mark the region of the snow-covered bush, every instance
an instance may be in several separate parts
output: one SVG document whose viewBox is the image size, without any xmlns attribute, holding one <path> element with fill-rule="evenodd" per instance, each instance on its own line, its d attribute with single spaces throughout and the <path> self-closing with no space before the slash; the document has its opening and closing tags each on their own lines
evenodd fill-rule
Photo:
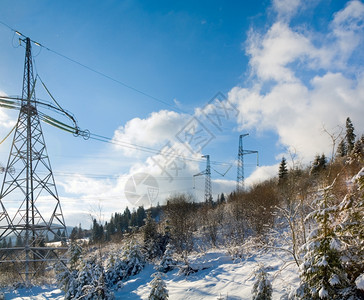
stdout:
<svg viewBox="0 0 364 300">
<path fill-rule="evenodd" d="M 186 255 L 182 256 L 183 263 L 179 264 L 178 269 L 179 269 L 178 274 L 181 275 L 188 276 L 191 274 L 198 272 L 200 269 L 201 268 L 192 267 L 190 264 Z"/>
<path fill-rule="evenodd" d="M 256 280 L 253 286 L 252 293 L 252 299 L 255 300 L 268 300 L 272 299 L 272 293 L 273 291 L 271 283 L 268 278 L 268 275 L 265 268 L 261 265 L 255 272 Z"/>
<path fill-rule="evenodd" d="M 151 287 L 151 291 L 148 298 L 150 300 L 165 300 L 169 297 L 165 282 L 163 281 L 162 277 L 164 274 L 160 272 L 155 272 L 157 273 L 152 274 L 153 280 L 149 283 Z"/>
</svg>

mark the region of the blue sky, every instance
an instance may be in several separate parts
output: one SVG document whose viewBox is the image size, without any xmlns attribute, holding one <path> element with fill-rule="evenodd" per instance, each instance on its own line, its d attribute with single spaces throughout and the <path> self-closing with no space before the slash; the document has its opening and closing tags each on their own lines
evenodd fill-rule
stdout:
<svg viewBox="0 0 364 300">
<path fill-rule="evenodd" d="M 281 157 L 293 155 L 296 163 L 308 164 L 318 152 L 331 156 L 331 141 L 324 129 L 331 133 L 338 133 L 347 116 L 351 117 L 358 134 L 362 134 L 364 123 L 363 31 L 364 5 L 362 1 L 276 0 L 268 1 L 12 1 L 2 0 L 1 4 L 0 21 L 52 50 L 113 78 L 116 82 L 89 70 L 46 49 L 33 45 L 33 54 L 37 73 L 60 104 L 75 115 L 81 128 L 89 129 L 93 133 L 113 138 L 114 144 L 78 138 L 44 124 L 43 129 L 66 220 L 70 225 L 90 223 L 90 216 L 101 208 L 104 219 L 108 219 L 111 213 L 134 207 L 124 192 L 129 177 L 139 173 L 149 174 L 157 180 L 159 196 L 152 199 L 153 204 L 162 203 L 168 195 L 178 192 L 189 192 L 201 200 L 204 186 L 203 177 L 198 177 L 193 183 L 192 176 L 204 169 L 205 163 L 199 158 L 206 153 L 211 156 L 212 163 L 213 194 L 229 192 L 235 188 L 238 139 L 240 133 L 249 132 L 250 136 L 243 139 L 246 149 L 259 151 L 259 168 L 254 155 L 245 156 L 245 173 L 247 186 L 276 174 Z M 0 23 L 0 93 L 7 95 L 21 95 L 24 57 L 24 47 L 18 47 L 18 36 Z M 181 171 L 169 170 L 172 179 L 155 163 L 166 161 L 166 152 L 156 156 L 148 152 L 138 151 L 116 145 L 121 141 L 158 150 L 166 149 L 166 145 L 189 159 L 172 161 Z M 201 150 L 182 143 L 183 131 L 197 121 L 211 140 Z M 16 122 L 17 113 L 0 109 L 0 139 L 4 137 Z M 234 108 L 216 127 L 210 119 L 222 103 Z M 11 139 L 0 145 L 0 163 L 6 164 Z M 37 85 L 37 98 L 50 100 L 41 85 Z M 217 93 L 221 93 L 227 97 L 206 107 Z M 224 177 L 218 175 L 230 169 Z"/>
</svg>

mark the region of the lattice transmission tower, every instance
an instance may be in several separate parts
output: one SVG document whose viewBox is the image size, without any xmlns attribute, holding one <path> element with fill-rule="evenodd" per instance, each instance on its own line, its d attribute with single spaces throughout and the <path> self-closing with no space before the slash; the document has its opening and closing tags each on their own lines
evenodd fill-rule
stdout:
<svg viewBox="0 0 364 300">
<path fill-rule="evenodd" d="M 237 184 L 236 189 L 238 193 L 244 191 L 244 179 L 245 181 L 244 174 L 244 155 L 251 154 L 257 154 L 257 165 L 259 164 L 258 161 L 258 151 L 252 150 L 245 150 L 243 147 L 243 137 L 250 135 L 248 133 L 246 134 L 241 134 L 239 137 L 238 159 L 237 174 Z"/>
<path fill-rule="evenodd" d="M 28 37 L 20 40 L 25 43 L 26 48 L 23 83 L 22 98 L 10 99 L 1 98 L 1 107 L 16 108 L 20 110 L 16 126 L 7 166 L 3 168 L 4 176 L 0 194 L 0 266 L 6 268 L 11 265 L 18 271 L 22 280 L 28 285 L 35 276 L 45 274 L 46 267 L 51 263 L 64 260 L 63 255 L 66 249 L 67 237 L 66 227 L 46 146 L 41 126 L 40 119 L 51 122 L 51 118 L 37 111 L 37 102 L 35 95 L 35 85 L 31 49 L 31 41 Z M 48 240 L 59 241 L 59 246 L 48 244 Z"/>
<path fill-rule="evenodd" d="M 205 175 L 205 183 L 204 200 L 209 203 L 212 202 L 212 196 L 211 179 L 211 175 L 210 156 L 208 155 L 204 155 L 203 158 L 206 158 L 206 169 L 203 171 L 197 174 L 193 175 L 195 177 L 203 175 Z"/>
</svg>

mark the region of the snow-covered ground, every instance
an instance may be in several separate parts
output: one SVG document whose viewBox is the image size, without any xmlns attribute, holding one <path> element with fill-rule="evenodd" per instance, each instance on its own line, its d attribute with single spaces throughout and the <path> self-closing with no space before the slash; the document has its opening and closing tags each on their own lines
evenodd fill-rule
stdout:
<svg viewBox="0 0 364 300">
<path fill-rule="evenodd" d="M 284 252 L 275 250 L 268 253 L 254 255 L 247 260 L 234 260 L 227 254 L 225 249 L 215 249 L 202 254 L 191 255 L 189 258 L 192 267 L 197 267 L 201 270 L 188 276 L 179 275 L 177 270 L 169 271 L 163 279 L 166 283 L 169 294 L 169 299 L 174 300 L 182 299 L 185 300 L 189 299 L 193 300 L 202 299 L 218 299 L 221 294 L 221 299 L 237 300 L 238 299 L 251 299 L 251 292 L 255 279 L 254 271 L 261 262 L 268 270 L 269 277 L 273 286 L 273 299 L 280 299 L 282 295 L 288 293 L 290 289 L 298 285 L 298 270 L 297 266 L 293 264 L 285 265 L 285 262 L 292 261 L 291 257 Z M 147 299 L 151 289 L 148 284 L 152 279 L 151 275 L 155 272 L 153 265 L 147 264 L 143 271 L 137 275 L 129 278 L 125 283 L 123 288 L 114 292 L 116 299 Z M 54 286 L 42 286 L 35 287 L 30 290 L 21 289 L 16 291 L 5 291 L 5 299 L 21 299 L 25 300 L 36 299 L 54 299 L 58 300 L 63 299 L 63 293 Z"/>
</svg>

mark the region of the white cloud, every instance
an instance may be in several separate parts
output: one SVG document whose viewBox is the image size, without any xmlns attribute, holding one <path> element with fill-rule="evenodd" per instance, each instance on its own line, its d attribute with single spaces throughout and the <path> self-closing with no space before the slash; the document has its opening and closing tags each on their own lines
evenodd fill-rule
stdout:
<svg viewBox="0 0 364 300">
<path fill-rule="evenodd" d="M 276 165 L 268 166 L 263 166 L 257 167 L 255 171 L 245 180 L 245 185 L 248 187 L 259 183 L 263 181 L 271 178 L 277 176 L 278 172 L 279 164 L 274 164 Z"/>
<path fill-rule="evenodd" d="M 161 146 L 167 141 L 173 139 L 174 137 L 190 117 L 184 114 L 180 114 L 172 111 L 162 110 L 160 111 L 151 113 L 146 119 L 135 118 L 127 122 L 124 126 L 120 126 L 115 132 L 113 138 L 115 142 L 119 143 L 120 141 L 128 143 L 125 147 L 121 147 L 126 155 L 135 155 L 135 150 L 129 147 L 134 144 L 146 147 Z"/>
<path fill-rule="evenodd" d="M 0 129 L 2 128 L 7 130 L 7 129 L 11 128 L 15 125 L 16 121 L 14 121 L 14 119 L 10 117 L 9 116 L 5 110 L 5 109 L 0 108 Z"/>
<path fill-rule="evenodd" d="M 301 0 L 273 0 L 273 6 L 274 10 L 278 13 L 278 18 L 281 19 L 285 19 L 287 20 L 296 14 L 301 5 L 302 5 Z"/>
<path fill-rule="evenodd" d="M 275 22 L 265 35 L 261 35 L 251 30 L 249 34 L 246 51 L 250 58 L 250 64 L 252 68 L 252 72 L 256 75 L 258 80 L 274 80 L 278 82 L 297 82 L 298 80 L 295 70 L 289 65 L 296 62 L 301 67 L 318 69 L 328 65 L 332 56 L 331 51 L 325 48 L 315 48 L 312 43 L 309 37 L 298 31 L 293 30 L 288 24 L 280 22 Z"/>
<path fill-rule="evenodd" d="M 289 149 L 294 149 L 304 162 L 310 161 L 315 154 L 324 152 L 330 156 L 331 142 L 329 135 L 323 132 L 324 128 L 331 132 L 339 125 L 343 125 L 349 115 L 357 129 L 364 128 L 364 92 L 364 79 L 363 72 L 352 71 L 358 68 L 350 63 L 350 55 L 360 48 L 360 44 L 354 36 L 363 35 L 363 17 L 364 5 L 357 1 L 352 1 L 341 11 L 336 14 L 331 26 L 333 30 L 330 38 L 324 38 L 318 47 L 315 41 L 317 37 L 316 32 L 303 33 L 285 23 L 279 22 L 274 23 L 264 35 L 258 35 L 251 29 L 247 52 L 250 56 L 250 64 L 252 68 L 252 74 L 256 76 L 256 84 L 250 88 L 234 87 L 229 94 L 229 100 L 237 104 L 240 111 L 239 122 L 242 128 L 253 129 L 260 131 L 273 130 L 278 134 L 280 143 Z M 344 52 L 346 56 L 337 59 Z M 346 43 L 344 50 L 342 42 Z"/>
<path fill-rule="evenodd" d="M 338 57 L 341 61 L 342 58 L 347 59 L 351 55 L 353 51 L 359 44 L 363 42 L 364 14 L 364 4 L 359 1 L 350 1 L 344 9 L 340 11 L 335 14 L 334 19 L 332 23 L 333 33 L 337 40 L 337 45 L 339 50 Z"/>
<path fill-rule="evenodd" d="M 1 108 L 0 109 L 0 130 L 3 128 L 7 130 L 8 128 L 12 128 L 15 124 L 16 122 L 9 116 L 8 111 L 7 109 Z M 0 96 L 7 96 L 6 93 L 1 90 L 0 91 Z"/>
</svg>

